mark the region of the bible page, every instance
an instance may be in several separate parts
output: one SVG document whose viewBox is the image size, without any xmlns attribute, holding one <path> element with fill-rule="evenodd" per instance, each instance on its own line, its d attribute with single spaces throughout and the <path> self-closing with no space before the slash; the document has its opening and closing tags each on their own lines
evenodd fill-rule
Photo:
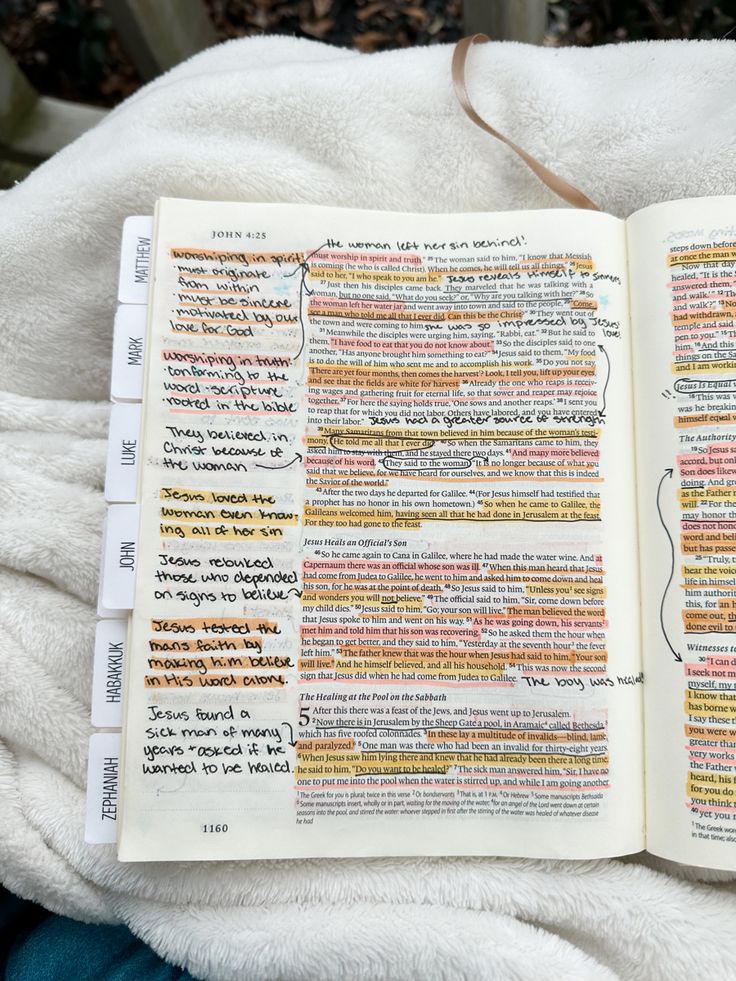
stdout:
<svg viewBox="0 0 736 981">
<path fill-rule="evenodd" d="M 583 858 L 626 853 L 643 848 L 642 727 L 630 346 L 624 224 L 611 216 L 575 211 L 462 215 L 405 215 L 318 207 L 162 200 L 157 209 L 140 483 L 140 545 L 126 684 L 120 859 L 145 860 L 380 855 L 508 855 Z"/>
<path fill-rule="evenodd" d="M 695 199 L 651 206 L 631 216 L 628 223 L 632 324 L 636 386 L 636 412 L 645 684 L 647 848 L 657 855 L 695 865 L 736 869 L 736 323 L 736 197 Z"/>
</svg>

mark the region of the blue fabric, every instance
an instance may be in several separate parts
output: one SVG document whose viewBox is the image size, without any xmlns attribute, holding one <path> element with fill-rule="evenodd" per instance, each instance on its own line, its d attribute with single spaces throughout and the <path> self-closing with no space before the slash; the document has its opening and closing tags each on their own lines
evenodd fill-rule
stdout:
<svg viewBox="0 0 736 981">
<path fill-rule="evenodd" d="M 11 949 L 15 945 L 21 943 L 28 934 L 41 922 L 50 915 L 45 909 L 33 903 L 18 898 L 0 885 L 0 979 L 5 979 L 5 965 Z"/>
<path fill-rule="evenodd" d="M 9 953 L 5 966 L 5 981 L 194 981 L 190 973 L 165 962 L 125 927 L 84 924 L 61 916 L 49 915 L 42 923 L 15 934 L 15 943 Z M 29 906 L 6 893 L 7 904 L 4 897 L 1 913 L 17 914 L 19 906 Z M 9 938 L 9 929 L 14 929 L 13 919 L 2 916 L 3 936 Z"/>
</svg>

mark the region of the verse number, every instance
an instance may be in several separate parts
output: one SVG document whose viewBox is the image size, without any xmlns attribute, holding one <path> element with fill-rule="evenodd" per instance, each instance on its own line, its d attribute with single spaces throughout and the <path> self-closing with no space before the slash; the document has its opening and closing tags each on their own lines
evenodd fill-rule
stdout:
<svg viewBox="0 0 736 981">
<path fill-rule="evenodd" d="M 201 829 L 203 833 L 226 833 L 228 830 L 228 824 L 204 824 Z"/>
<path fill-rule="evenodd" d="M 245 236 L 246 238 L 255 239 L 265 239 L 266 235 L 265 231 L 248 231 Z"/>
</svg>

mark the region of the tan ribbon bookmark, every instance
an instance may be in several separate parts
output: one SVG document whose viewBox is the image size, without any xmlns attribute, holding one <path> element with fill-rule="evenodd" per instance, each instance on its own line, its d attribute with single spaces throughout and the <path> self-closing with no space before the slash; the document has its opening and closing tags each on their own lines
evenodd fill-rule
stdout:
<svg viewBox="0 0 736 981">
<path fill-rule="evenodd" d="M 475 124 L 514 150 L 546 186 L 574 207 L 599 211 L 601 209 L 578 189 L 552 172 L 523 149 L 493 128 L 481 118 L 472 105 L 468 93 L 465 78 L 465 67 L 469 49 L 475 43 L 483 43 L 491 39 L 485 34 L 477 34 L 463 38 L 456 43 L 452 61 L 452 79 L 456 95 L 464 111 Z"/>
</svg>

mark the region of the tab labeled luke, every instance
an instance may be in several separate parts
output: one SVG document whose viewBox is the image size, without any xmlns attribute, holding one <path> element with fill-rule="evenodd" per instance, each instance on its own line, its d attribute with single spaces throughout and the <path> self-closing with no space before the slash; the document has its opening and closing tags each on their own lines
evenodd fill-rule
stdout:
<svg viewBox="0 0 736 981">
<path fill-rule="evenodd" d="M 108 452 L 105 485 L 105 499 L 112 503 L 135 502 L 136 496 L 141 416 L 141 405 L 137 403 L 114 404 L 111 410 L 108 443 Z"/>
</svg>

